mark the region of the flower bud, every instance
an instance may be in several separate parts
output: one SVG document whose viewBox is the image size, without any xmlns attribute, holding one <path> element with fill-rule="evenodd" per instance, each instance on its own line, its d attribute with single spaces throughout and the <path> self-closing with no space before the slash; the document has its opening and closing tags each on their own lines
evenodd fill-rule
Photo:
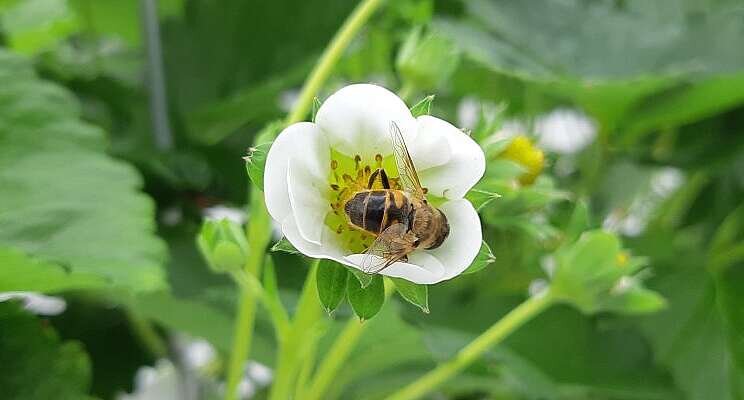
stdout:
<svg viewBox="0 0 744 400">
<path fill-rule="evenodd" d="M 644 264 L 644 260 L 632 257 L 621 249 L 620 241 L 615 235 L 602 231 L 590 231 L 585 233 L 575 242 L 556 251 L 556 269 L 551 284 L 551 293 L 557 298 L 572 304 L 586 313 L 593 313 L 601 310 L 634 313 L 655 311 L 664 304 L 663 299 L 655 293 L 643 288 L 633 276 Z"/>
<path fill-rule="evenodd" d="M 417 28 L 410 33 L 398 55 L 396 62 L 397 69 L 404 81 L 420 89 L 434 89 L 438 87 L 452 75 L 459 64 L 460 54 L 454 43 L 449 39 L 433 33 L 421 34 L 421 29 Z"/>
<path fill-rule="evenodd" d="M 220 273 L 238 270 L 245 264 L 248 252 L 248 245 L 245 237 L 239 224 L 227 219 L 220 220 L 205 220 L 202 225 L 201 230 L 197 239 L 198 246 L 201 253 L 210 268 L 214 271 Z"/>
</svg>

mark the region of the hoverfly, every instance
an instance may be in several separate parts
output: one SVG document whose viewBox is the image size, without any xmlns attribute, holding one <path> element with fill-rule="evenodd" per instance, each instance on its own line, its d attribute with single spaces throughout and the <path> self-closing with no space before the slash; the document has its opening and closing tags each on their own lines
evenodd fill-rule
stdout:
<svg viewBox="0 0 744 400">
<path fill-rule="evenodd" d="M 344 206 L 344 210 L 348 223 L 375 236 L 375 240 L 366 251 L 361 266 L 363 272 L 371 274 L 378 273 L 398 261 L 406 262 L 410 253 L 417 249 L 433 249 L 439 247 L 448 236 L 450 228 L 446 217 L 443 212 L 428 203 L 426 197 L 426 190 L 422 187 L 416 170 L 405 143 L 402 133 L 396 123 L 391 121 L 390 130 L 395 159 L 399 174 L 399 181 L 403 190 L 392 189 L 384 168 L 378 168 L 370 176 L 367 188 L 354 192 Z"/>
</svg>

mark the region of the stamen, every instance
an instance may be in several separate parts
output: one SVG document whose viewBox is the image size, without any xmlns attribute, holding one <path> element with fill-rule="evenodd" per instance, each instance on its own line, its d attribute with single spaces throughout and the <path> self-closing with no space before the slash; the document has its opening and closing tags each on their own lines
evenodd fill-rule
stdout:
<svg viewBox="0 0 744 400">
<path fill-rule="evenodd" d="M 342 179 L 343 177 L 344 182 L 346 185 L 350 185 L 354 183 L 354 181 L 352 177 L 348 174 L 343 174 Z"/>
<path fill-rule="evenodd" d="M 338 161 L 334 159 L 335 160 L 331 160 L 331 169 L 333 169 L 334 170 L 338 168 Z"/>
<path fill-rule="evenodd" d="M 365 175 L 366 174 L 368 175 L 371 174 L 371 169 L 369 165 L 366 165 L 364 168 Z"/>
<path fill-rule="evenodd" d="M 382 166 L 382 162 L 383 158 L 381 154 L 376 154 L 375 159 L 377 168 L 381 168 Z"/>
<path fill-rule="evenodd" d="M 331 184 L 330 186 L 333 191 L 338 191 L 340 188 L 340 186 L 336 184 Z"/>
<path fill-rule="evenodd" d="M 337 235 L 338 234 L 341 234 L 343 232 L 344 228 L 344 226 L 343 225 L 339 225 L 336 230 Z"/>
<path fill-rule="evenodd" d="M 361 157 L 360 155 L 356 155 L 354 158 L 355 164 L 355 169 L 359 170 L 359 166 L 361 161 Z"/>
</svg>

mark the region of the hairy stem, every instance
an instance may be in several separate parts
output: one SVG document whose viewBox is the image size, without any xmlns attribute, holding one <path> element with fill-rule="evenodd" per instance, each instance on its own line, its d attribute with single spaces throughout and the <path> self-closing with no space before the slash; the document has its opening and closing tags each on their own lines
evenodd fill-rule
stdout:
<svg viewBox="0 0 744 400">
<path fill-rule="evenodd" d="M 256 303 L 256 294 L 244 285 L 240 285 L 240 294 L 238 314 L 234 330 L 232 347 L 228 369 L 225 393 L 225 400 L 236 400 L 237 388 L 243 374 L 244 365 L 249 355 L 255 317 Z M 270 239 L 271 229 L 270 218 L 266 210 L 262 192 L 254 186 L 251 190 L 250 219 L 247 230 L 247 235 L 249 239 L 249 253 L 244 272 L 258 278 L 264 258 L 266 247 Z"/>
<path fill-rule="evenodd" d="M 365 323 L 352 316 L 348 321 L 329 351 L 318 368 L 318 370 L 305 397 L 308 400 L 317 400 L 322 399 L 327 389 L 353 349 L 362 333 L 369 322 Z"/>
<path fill-rule="evenodd" d="M 314 342 L 317 338 L 316 325 L 321 318 L 321 305 L 317 295 L 316 276 L 318 262 L 316 261 L 312 266 L 307 276 L 297 307 L 294 319 L 285 337 L 281 338 L 280 350 L 277 359 L 277 363 L 274 380 L 269 398 L 271 400 L 285 400 L 290 398 L 298 374 L 300 370 L 300 365 L 304 358 L 312 356 L 308 352 L 314 348 Z"/>
<path fill-rule="evenodd" d="M 531 297 L 512 310 L 483 333 L 459 351 L 455 357 L 441 364 L 429 372 L 408 385 L 389 396 L 386 400 L 411 400 L 419 398 L 432 391 L 445 381 L 457 374 L 476 360 L 488 350 L 524 324 L 553 304 L 554 298 L 547 292 L 540 295 Z"/>
<path fill-rule="evenodd" d="M 320 59 L 305 82 L 296 104 L 294 108 L 287 118 L 287 124 L 295 123 L 303 120 L 312 107 L 313 99 L 316 95 L 331 73 L 347 47 L 356 34 L 381 4 L 384 0 L 365 0 L 359 4 L 346 20 L 323 53 Z"/>
</svg>

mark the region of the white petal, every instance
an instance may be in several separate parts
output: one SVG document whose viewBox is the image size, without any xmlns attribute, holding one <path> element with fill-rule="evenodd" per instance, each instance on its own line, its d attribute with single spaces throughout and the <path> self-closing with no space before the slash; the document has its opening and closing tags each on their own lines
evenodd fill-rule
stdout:
<svg viewBox="0 0 744 400">
<path fill-rule="evenodd" d="M 423 251 L 418 251 L 409 255 L 409 259 L 408 263 L 396 262 L 379 273 L 386 276 L 402 278 L 418 284 L 431 284 L 436 283 L 444 279 L 445 269 L 439 260 Z M 350 262 L 346 263 L 358 269 L 367 255 L 365 254 L 354 254 L 345 258 Z"/>
<path fill-rule="evenodd" d="M 312 243 L 303 238 L 297 227 L 294 216 L 290 215 L 282 222 L 282 231 L 286 239 L 300 252 L 312 258 L 322 258 L 331 259 L 349 265 L 350 264 L 344 257 L 340 248 L 333 239 L 335 234 L 324 223 L 321 238 L 321 244 Z"/>
<path fill-rule="evenodd" d="M 325 161 L 330 157 L 328 153 L 317 152 L 324 137 L 316 125 L 308 122 L 300 122 L 292 125 L 284 129 L 278 136 L 272 145 L 267 156 L 264 174 L 264 192 L 266 205 L 269 213 L 275 220 L 281 222 L 284 218 L 292 212 L 287 182 L 287 174 L 289 166 L 289 160 L 300 157 L 307 161 L 308 165 L 319 167 L 321 160 L 313 160 L 312 157 L 322 157 L 325 153 Z M 313 154 L 307 149 L 311 149 Z"/>
<path fill-rule="evenodd" d="M 445 139 L 451 150 L 451 155 L 446 163 L 432 168 L 420 170 L 419 175 L 423 186 L 427 187 L 432 195 L 452 199 L 460 199 L 478 182 L 485 172 L 485 156 L 479 145 L 467 135 L 446 121 L 430 116 L 420 116 L 417 120 L 419 124 L 419 131 L 422 135 L 427 134 L 440 135 Z M 440 146 L 446 146 L 443 142 Z"/>
<path fill-rule="evenodd" d="M 416 128 L 413 135 L 405 135 L 406 146 L 408 149 L 417 171 L 420 175 L 425 170 L 445 164 L 450 161 L 452 153 L 445 131 L 441 129 L 431 129 L 430 124 L 422 124 L 418 119 Z"/>
<path fill-rule="evenodd" d="M 298 140 L 296 153 L 289 161 L 289 167 L 287 173 L 287 183 L 292 211 L 295 217 L 298 229 L 303 238 L 319 245 L 326 215 L 332 211 L 327 196 L 329 189 L 328 179 L 330 172 L 330 152 L 324 138 L 319 134 L 307 136 Z"/>
<path fill-rule="evenodd" d="M 460 199 L 447 202 L 439 208 L 446 215 L 450 226 L 450 233 L 439 248 L 426 251 L 431 255 L 435 257 L 444 265 L 445 271 L 444 277 L 440 280 L 450 279 L 460 274 L 473 262 L 479 251 L 482 241 L 481 224 L 477 212 L 469 201 L 464 199 Z"/>
<path fill-rule="evenodd" d="M 365 159 L 370 160 L 377 154 L 387 155 L 392 153 L 392 148 L 390 136 L 390 122 L 395 121 L 405 132 L 415 127 L 415 121 L 405 103 L 397 95 L 382 87 L 369 84 L 356 84 L 344 87 L 330 96 L 322 105 L 316 114 L 316 122 L 328 139 L 331 146 L 338 151 L 349 156 L 360 155 Z"/>
</svg>

